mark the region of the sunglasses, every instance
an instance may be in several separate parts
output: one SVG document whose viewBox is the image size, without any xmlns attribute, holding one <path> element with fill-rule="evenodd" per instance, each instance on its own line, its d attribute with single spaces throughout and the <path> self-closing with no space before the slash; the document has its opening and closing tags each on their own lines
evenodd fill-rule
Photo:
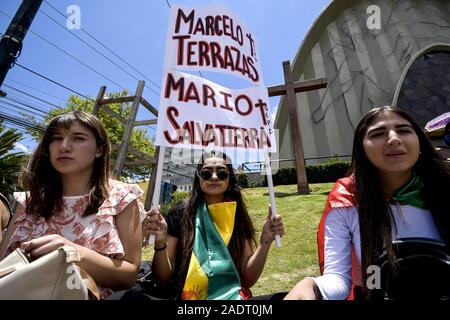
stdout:
<svg viewBox="0 0 450 320">
<path fill-rule="evenodd" d="M 203 180 L 209 180 L 211 179 L 213 175 L 213 171 L 210 169 L 203 169 L 199 171 L 198 172 L 198 176 Z M 216 172 L 216 177 L 220 180 L 225 180 L 229 177 L 229 173 L 228 170 L 224 169 L 218 169 Z"/>
</svg>

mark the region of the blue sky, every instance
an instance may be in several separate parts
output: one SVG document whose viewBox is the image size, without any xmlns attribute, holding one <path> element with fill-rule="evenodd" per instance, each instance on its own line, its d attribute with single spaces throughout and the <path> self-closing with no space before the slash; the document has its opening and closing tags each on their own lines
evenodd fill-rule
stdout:
<svg viewBox="0 0 450 320">
<path fill-rule="evenodd" d="M 208 0 L 130 0 L 126 1 L 112 0 L 78 0 L 48 0 L 46 1 L 67 15 L 66 10 L 71 5 L 79 6 L 81 13 L 81 27 L 107 46 L 159 86 L 162 78 L 165 43 L 169 13 L 169 5 L 179 4 L 192 7 L 216 3 L 224 4 L 238 15 L 257 37 L 262 70 L 266 86 L 283 83 L 282 61 L 293 60 L 301 42 L 313 22 L 330 1 L 326 0 L 281 0 L 224 0 L 220 1 Z M 122 89 L 66 55 L 34 34 L 29 32 L 25 40 L 23 50 L 17 62 L 86 95 L 95 98 L 101 85 L 107 85 L 107 92 L 115 92 Z M 47 17 L 46 13 L 61 24 L 66 25 L 65 19 L 44 1 L 30 29 L 128 90 L 133 94 L 138 81 L 115 66 Z M 4 84 L 20 89 L 59 106 L 63 103 L 72 93 L 34 75 L 16 66 L 9 71 Z M 75 29 L 70 31 L 82 38 L 139 79 L 144 78 L 80 31 Z M 244 88 L 249 85 L 244 82 L 231 81 L 227 76 L 202 72 L 204 77 L 220 84 Z M 13 97 L 48 110 L 48 105 L 6 87 L 1 87 Z M 146 80 L 145 98 L 157 109 L 160 97 L 149 88 L 159 93 L 160 89 Z M 20 5 L 21 0 L 1 0 L 0 10 L 12 17 Z M 0 33 L 5 32 L 10 20 L 0 12 Z M 279 98 L 271 98 L 270 102 L 273 115 L 278 107 Z M 28 138 L 21 142 L 28 147 L 32 148 L 36 145 Z M 149 114 L 143 111 L 138 114 L 139 119 L 150 118 Z M 148 128 L 149 135 L 154 135 L 154 129 Z M 39 90 L 34 90 L 23 85 L 30 86 Z M 7 110 L 11 114 L 15 110 Z"/>
</svg>

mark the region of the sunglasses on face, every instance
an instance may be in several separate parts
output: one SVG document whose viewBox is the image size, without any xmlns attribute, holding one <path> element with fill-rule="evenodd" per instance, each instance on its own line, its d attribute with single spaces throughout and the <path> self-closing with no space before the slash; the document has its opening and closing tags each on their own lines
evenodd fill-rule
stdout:
<svg viewBox="0 0 450 320">
<path fill-rule="evenodd" d="M 211 169 L 201 169 L 198 173 L 199 177 L 203 180 L 209 180 L 212 178 L 214 171 Z M 220 180 L 225 180 L 229 177 L 229 173 L 227 169 L 219 169 L 214 173 L 216 173 L 216 177 Z"/>
</svg>

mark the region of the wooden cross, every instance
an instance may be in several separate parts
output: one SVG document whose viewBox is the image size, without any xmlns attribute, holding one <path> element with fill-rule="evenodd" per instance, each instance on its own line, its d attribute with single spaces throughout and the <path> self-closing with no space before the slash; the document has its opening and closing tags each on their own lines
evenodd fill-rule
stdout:
<svg viewBox="0 0 450 320">
<path fill-rule="evenodd" d="M 292 76 L 290 61 L 284 61 L 283 65 L 285 84 L 268 87 L 268 93 L 269 97 L 283 95 L 287 95 L 288 110 L 289 114 L 291 133 L 294 150 L 297 178 L 297 186 L 298 194 L 309 194 L 309 188 L 307 180 L 305 165 L 303 146 L 300 127 L 297 114 L 297 104 L 296 93 L 320 89 L 327 87 L 327 82 L 326 78 L 315 79 L 304 81 L 293 81 Z"/>
</svg>

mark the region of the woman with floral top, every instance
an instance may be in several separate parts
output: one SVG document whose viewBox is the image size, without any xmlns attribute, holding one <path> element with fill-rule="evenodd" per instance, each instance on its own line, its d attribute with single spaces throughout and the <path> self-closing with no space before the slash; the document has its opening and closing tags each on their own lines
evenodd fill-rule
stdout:
<svg viewBox="0 0 450 320">
<path fill-rule="evenodd" d="M 7 227 L 12 216 L 10 207 L 7 199 L 4 195 L 0 193 L 0 242 L 1 244 L 3 233 L 3 229 L 4 231 Z"/>
<path fill-rule="evenodd" d="M 21 178 L 22 187 L 27 191 L 13 194 L 18 203 L 9 228 L 0 247 L 0 258 L 20 247 L 33 259 L 38 258 L 66 245 L 78 250 L 81 260 L 77 264 L 93 277 L 100 289 L 101 297 L 105 298 L 114 290 L 129 288 L 135 283 L 140 263 L 141 247 L 141 218 L 145 216 L 145 211 L 139 199 L 143 191 L 137 186 L 110 180 L 109 169 L 110 145 L 105 129 L 99 119 L 91 114 L 80 111 L 73 111 L 56 116 L 51 120 L 39 145 L 23 171 Z"/>
</svg>

